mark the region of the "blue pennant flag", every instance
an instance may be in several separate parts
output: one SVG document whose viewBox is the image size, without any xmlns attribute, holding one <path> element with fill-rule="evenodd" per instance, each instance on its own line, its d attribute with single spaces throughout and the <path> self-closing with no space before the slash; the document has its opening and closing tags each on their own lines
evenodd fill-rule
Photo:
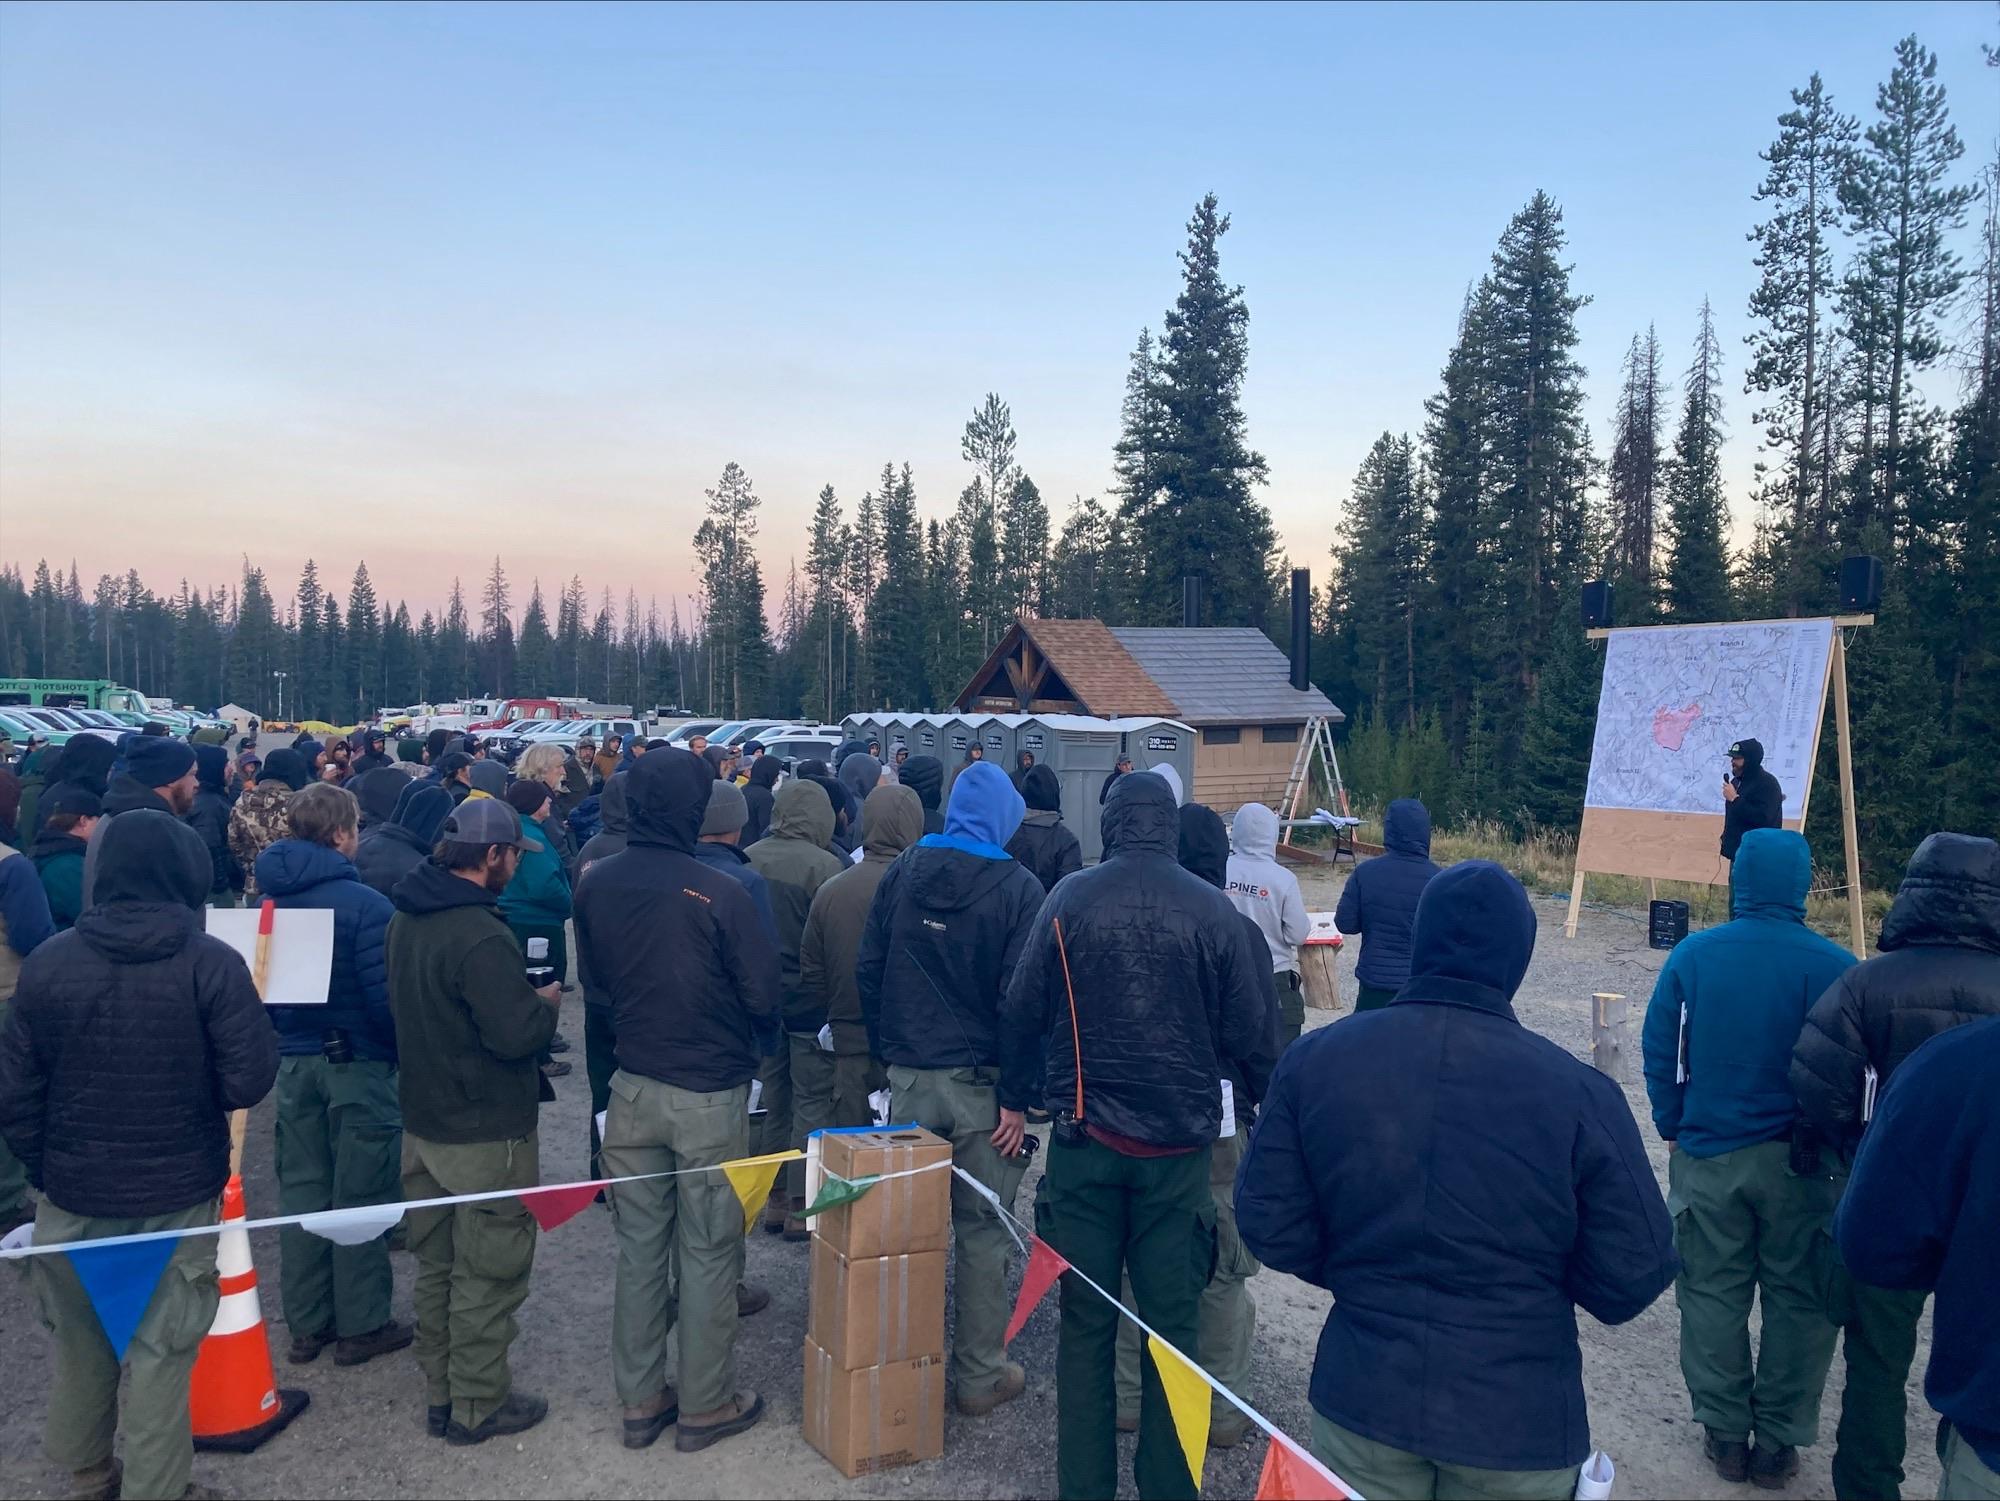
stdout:
<svg viewBox="0 0 2000 1501">
<path fill-rule="evenodd" d="M 87 1241 L 66 1246 L 66 1253 L 96 1313 L 116 1359 L 121 1360 L 151 1300 L 162 1272 L 180 1241 L 174 1237 L 163 1237 L 124 1244 L 92 1248 Z"/>
</svg>

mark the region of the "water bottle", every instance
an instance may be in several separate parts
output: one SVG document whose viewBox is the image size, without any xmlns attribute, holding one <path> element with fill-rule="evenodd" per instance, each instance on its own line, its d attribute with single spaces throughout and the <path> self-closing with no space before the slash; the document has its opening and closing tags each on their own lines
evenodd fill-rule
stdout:
<svg viewBox="0 0 2000 1501">
<path fill-rule="evenodd" d="M 555 970 L 549 959 L 549 939 L 537 936 L 529 938 L 526 943 L 526 955 L 527 961 L 526 978 L 531 987 L 539 990 L 555 982 Z"/>
</svg>

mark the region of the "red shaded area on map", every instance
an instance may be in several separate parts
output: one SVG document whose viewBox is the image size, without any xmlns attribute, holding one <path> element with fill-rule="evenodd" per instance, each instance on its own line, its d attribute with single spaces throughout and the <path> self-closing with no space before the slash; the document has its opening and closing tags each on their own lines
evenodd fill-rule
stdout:
<svg viewBox="0 0 2000 1501">
<path fill-rule="evenodd" d="M 1681 749 L 1688 729 L 1703 713 L 1700 702 L 1692 702 L 1684 708 L 1661 707 L 1655 711 L 1652 729 L 1653 740 L 1663 748 L 1675 752 Z"/>
</svg>

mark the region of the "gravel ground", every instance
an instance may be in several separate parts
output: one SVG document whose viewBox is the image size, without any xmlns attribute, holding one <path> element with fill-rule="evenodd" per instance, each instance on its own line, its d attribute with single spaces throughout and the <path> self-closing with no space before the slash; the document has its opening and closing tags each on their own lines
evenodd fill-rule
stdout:
<svg viewBox="0 0 2000 1501">
<path fill-rule="evenodd" d="M 422 1377 L 407 1354 L 342 1371 L 326 1356 L 302 1370 L 278 1365 L 279 1382 L 309 1390 L 313 1404 L 288 1430 L 252 1457 L 196 1456 L 196 1480 L 239 1496 L 652 1496 L 1043 1497 L 1054 1495 L 1056 1298 L 1047 1298 L 1011 1351 L 1030 1373 L 1026 1395 L 982 1421 L 947 1416 L 942 1460 L 849 1482 L 804 1443 L 800 1430 L 808 1248 L 758 1233 L 750 1241 L 747 1276 L 771 1289 L 772 1306 L 745 1323 L 738 1341 L 741 1381 L 766 1395 L 770 1411 L 761 1427 L 697 1455 L 678 1455 L 668 1442 L 635 1454 L 622 1449 L 608 1349 L 614 1250 L 609 1214 L 595 1207 L 543 1238 L 513 1360 L 517 1383 L 550 1397 L 550 1419 L 520 1439 L 456 1450 L 424 1435 Z M 1704 1462 L 1677 1367 L 1677 1323 L 1671 1292 L 1635 1322 L 1613 1330 L 1579 1318 L 1595 1441 L 1617 1461 L 1619 1496 L 1715 1497 L 1753 1493 L 1721 1482 Z M 1643 1002 L 1658 966 L 1636 914 L 1588 910 L 1576 941 L 1561 938 L 1559 901 L 1538 901 L 1542 937 L 1517 1007 L 1522 1021 L 1581 1056 L 1589 1054 L 1589 995 L 1615 989 Z M 40 1454 L 52 1356 L 19 1276 L 0 1273 L 0 1496 L 62 1496 L 67 1477 Z M 1295 1438 L 1310 1434 L 1306 1387 L 1328 1295 L 1288 1277 L 1265 1271 L 1252 1283 L 1259 1309 L 1258 1354 L 1248 1399 Z M 587 1097 L 581 1060 L 582 1006 L 573 995 L 562 1009 L 576 1067 L 542 1117 L 544 1181 L 584 1177 Z M 1908 1495 L 1936 1493 L 1932 1414 L 1919 1387 L 1930 1344 L 1927 1314 L 1910 1389 Z M 1210 1453 L 1203 1493 L 1214 1498 L 1253 1495 L 1264 1445 L 1250 1440 L 1231 1453 Z M 246 1180 L 251 1215 L 275 1212 L 269 1105 L 254 1113 Z M 1836 1358 L 1820 1444 L 1807 1451 L 1792 1496 L 1831 1496 L 1828 1467 L 1842 1375 Z M 276 1233 L 252 1237 L 272 1343 L 282 1350 Z M 1665 1148 L 1653 1138 L 1634 1059 L 1626 1090 L 1664 1183 Z M 1340 878 L 1315 871 L 1306 881 L 1309 906 L 1331 909 Z M 397 1316 L 408 1320 L 411 1264 L 397 1256 Z M 1120 1439 L 1127 1496 L 1132 1439 Z M 1336 1014 L 1313 1011 L 1309 1025 L 1329 1025 Z M 1032 1174 L 1019 1203 L 1031 1204 Z"/>
</svg>

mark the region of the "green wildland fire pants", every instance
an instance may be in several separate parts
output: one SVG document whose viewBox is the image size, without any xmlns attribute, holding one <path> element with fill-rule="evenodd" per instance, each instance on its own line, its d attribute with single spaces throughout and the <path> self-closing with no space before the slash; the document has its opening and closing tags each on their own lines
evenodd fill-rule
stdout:
<svg viewBox="0 0 2000 1501">
<path fill-rule="evenodd" d="M 538 1225 L 518 1198 L 510 1197 L 407 1212 L 408 1242 L 419 1266 L 413 1297 L 417 1321 L 415 1353 L 426 1377 L 428 1406 L 451 1405 L 451 1420 L 474 1429 L 506 1401 L 512 1385 L 507 1353 L 519 1330 L 513 1315 L 528 1296 Z M 401 1178 L 405 1198 L 415 1200 L 540 1185 L 537 1135 L 511 1140 L 458 1144 L 433 1143 L 404 1131 Z"/>
<path fill-rule="evenodd" d="M 683 1412 L 712 1413 L 734 1397 L 737 1290 L 745 1259 L 743 1208 L 729 1179 L 722 1172 L 688 1172 L 748 1156 L 747 1084 L 723 1091 L 693 1092 L 622 1069 L 613 1075 L 602 1157 L 607 1177 L 683 1173 L 613 1186 L 609 1191 L 618 1246 L 612 1342 L 614 1375 L 621 1403 L 634 1408 L 651 1402 L 665 1388 L 667 1336 L 678 1329 L 678 1398 Z"/>
<path fill-rule="evenodd" d="M 214 1322 L 219 1300 L 215 1235 L 183 1237 L 175 1246 L 124 1356 L 132 1380 L 123 1405 L 124 1455 L 123 1495 L 135 1497 L 180 1497 L 189 1488 L 193 1451 L 189 1402 L 189 1381 L 201 1344 Z M 120 1362 L 105 1336 L 98 1315 L 67 1256 L 40 1256 L 29 1260 L 29 1276 L 56 1347 L 45 1432 L 46 1451 L 53 1462 L 74 1472 L 109 1462 L 119 1421 Z M 48 1245 L 217 1223 L 220 1205 L 213 1200 L 170 1214 L 128 1218 L 97 1218 L 75 1215 L 44 1199 L 35 1218 L 35 1244 Z"/>
<path fill-rule="evenodd" d="M 1670 1154 L 1668 1203 L 1682 1266 L 1675 1285 L 1681 1324 L 1681 1361 L 1695 1420 L 1725 1439 L 1745 1440 L 1752 1435 L 1769 1446 L 1809 1446 L 1817 1437 L 1821 1398 L 1838 1331 L 1828 1315 L 1828 1288 L 1837 1263 L 1829 1226 L 1843 1183 L 1832 1171 L 1808 1178 L 1791 1173 L 1788 1141 L 1759 1143 L 1707 1159 L 1677 1149 Z M 1754 1297 L 1760 1302 L 1761 1334 L 1754 1364 L 1748 1327 Z"/>
<path fill-rule="evenodd" d="M 1256 1321 L 1256 1305 L 1247 1283 L 1261 1268 L 1238 1234 L 1233 1205 L 1234 1179 L 1243 1154 L 1245 1134 L 1241 1126 L 1235 1135 L 1218 1140 L 1212 1149 L 1209 1184 L 1216 1215 L 1216 1253 L 1214 1270 L 1201 1294 L 1196 1357 L 1202 1366 L 1229 1388 L 1243 1395 L 1248 1381 Z M 1117 1401 L 1120 1419 L 1137 1418 L 1140 1407 L 1141 1335 L 1135 1324 L 1121 1318 L 1118 1332 Z M 1240 1416 L 1238 1409 L 1218 1394 L 1211 1397 L 1211 1423 L 1232 1422 Z M 1129 1276 L 1124 1291 L 1130 1307 Z"/>
<path fill-rule="evenodd" d="M 1316 1412 L 1312 1416 L 1312 1447 L 1315 1457 L 1370 1501 L 1432 1501 L 1445 1497 L 1455 1501 L 1570 1501 L 1575 1492 L 1581 1466 L 1550 1470 L 1497 1470 L 1434 1461 L 1365 1437 L 1333 1423 Z"/>
<path fill-rule="evenodd" d="M 380 1061 L 330 1062 L 323 1057 L 288 1056 L 281 1059 L 277 1083 L 275 1135 L 280 1214 L 291 1215 L 396 1201 L 400 1195 L 401 1122 L 396 1065 Z M 294 1225 L 280 1231 L 281 1299 L 286 1323 L 294 1335 L 351 1338 L 379 1329 L 390 1320 L 393 1279 L 386 1235 L 356 1246 L 341 1246 Z"/>
<path fill-rule="evenodd" d="M 1855 1282 L 1842 1266 L 1834 1273 L 1831 1315 L 1839 1320 L 1846 1371 L 1832 1467 L 1833 1490 L 1839 1501 L 1880 1501 L 1900 1495 L 1907 1438 L 1906 1384 L 1918 1342 L 1918 1329 L 1928 1294 L 1920 1290 L 1883 1289 Z"/>
<path fill-rule="evenodd" d="M 1216 1238 L 1209 1174 L 1209 1148 L 1170 1157 L 1131 1158 L 1093 1139 L 1069 1145 L 1053 1137 L 1036 1207 L 1037 1232 L 1076 1269 L 1107 1290 L 1118 1288 L 1129 1270 L 1138 1313 L 1162 1338 L 1184 1353 L 1196 1349 L 1201 1294 L 1214 1263 Z M 1097 1292 L 1066 1276 L 1062 1286 L 1058 1373 L 1058 1494 L 1065 1501 L 1092 1501 L 1117 1494 L 1115 1351 L 1120 1312 Z M 1154 1363 L 1148 1358 L 1142 1368 L 1139 1434 L 1134 1469 L 1138 1492 L 1149 1501 L 1190 1501 L 1197 1495 Z"/>
<path fill-rule="evenodd" d="M 872 1125 L 874 1118 L 868 1095 L 887 1086 L 886 1073 L 882 1064 L 870 1054 L 866 1028 L 860 1024 L 836 1022 L 831 1024 L 834 1046 L 834 1089 L 833 1124 L 841 1129 Z"/>
<path fill-rule="evenodd" d="M 790 1110 L 790 1137 L 770 1150 L 804 1150 L 810 1134 L 834 1125 L 835 1055 L 819 1047 L 816 1034 L 788 1033 L 786 1039 L 789 1056 Z M 804 1161 L 793 1161 L 783 1168 L 784 1189 L 792 1213 L 796 1214 L 804 1208 Z"/>
<path fill-rule="evenodd" d="M 1005 1330 L 1011 1310 L 1005 1267 L 1013 1238 L 990 1203 L 954 1173 L 951 1184 L 954 1255 L 955 1324 L 952 1345 L 953 1372 L 959 1399 L 985 1395 L 997 1387 L 1003 1375 Z M 891 1117 L 899 1123 L 914 1121 L 952 1142 L 954 1164 L 997 1193 L 1002 1204 L 1011 1211 L 1028 1161 L 1026 1154 L 1005 1159 L 989 1139 L 999 1123 L 998 1068 L 917 1069 L 895 1065 L 888 1070 L 892 1097 Z"/>
</svg>

